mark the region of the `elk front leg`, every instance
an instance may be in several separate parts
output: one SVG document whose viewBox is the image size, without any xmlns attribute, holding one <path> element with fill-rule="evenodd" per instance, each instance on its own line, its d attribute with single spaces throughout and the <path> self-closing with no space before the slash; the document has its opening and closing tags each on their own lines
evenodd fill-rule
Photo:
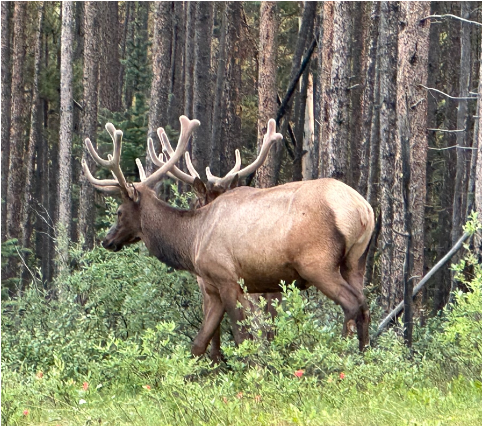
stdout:
<svg viewBox="0 0 482 426">
<path fill-rule="evenodd" d="M 218 294 L 209 292 L 204 292 L 204 307 L 203 305 L 204 317 L 200 330 L 193 342 L 192 349 L 192 354 L 195 356 L 203 355 L 206 351 L 208 345 L 216 332 L 219 328 L 225 309 L 222 301 Z"/>
<path fill-rule="evenodd" d="M 244 328 L 238 324 L 245 319 L 244 310 L 249 309 L 249 304 L 244 296 L 240 287 L 237 283 L 225 286 L 220 290 L 220 295 L 228 315 L 229 315 L 233 331 L 235 342 L 238 345 L 245 340 L 248 335 Z M 238 302 L 241 303 L 242 307 L 238 307 Z"/>
<path fill-rule="evenodd" d="M 214 334 L 211 340 L 210 357 L 215 363 L 219 363 L 222 359 L 221 348 L 220 350 L 221 342 L 221 330 L 219 325 L 214 333 Z M 205 283 L 201 277 L 197 277 L 197 281 L 202 294 L 203 300 L 203 312 L 205 318 L 207 314 L 207 301 L 206 303 L 208 297 Z"/>
</svg>

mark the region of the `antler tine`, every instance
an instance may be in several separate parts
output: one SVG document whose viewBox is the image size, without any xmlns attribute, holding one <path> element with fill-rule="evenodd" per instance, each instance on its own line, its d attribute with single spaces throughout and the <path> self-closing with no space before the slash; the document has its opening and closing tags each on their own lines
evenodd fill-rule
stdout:
<svg viewBox="0 0 482 426">
<path fill-rule="evenodd" d="M 167 172 L 168 176 L 172 178 L 177 179 L 188 184 L 192 185 L 194 182 L 194 178 L 185 173 L 174 165 L 171 170 Z M 148 137 L 148 150 L 151 160 L 155 165 L 159 167 L 163 167 L 166 163 L 163 159 L 163 153 L 160 153 L 159 156 L 156 155 L 152 139 Z"/>
<path fill-rule="evenodd" d="M 180 158 L 186 150 L 191 135 L 193 130 L 201 124 L 198 120 L 189 120 L 186 116 L 182 116 L 179 118 L 181 125 L 181 132 L 176 149 L 173 154 L 168 161 L 155 172 L 144 181 L 144 184 L 151 186 L 158 182 L 163 175 L 170 171 L 175 173 L 174 168 L 175 164 Z"/>
<path fill-rule="evenodd" d="M 269 119 L 267 126 L 267 131 L 263 139 L 263 143 L 260 151 L 255 161 L 241 170 L 236 169 L 236 165 L 225 177 L 221 178 L 217 177 L 211 174 L 207 167 L 206 172 L 209 182 L 220 186 L 224 186 L 232 181 L 236 174 L 237 174 L 239 178 L 243 178 L 254 172 L 265 162 L 272 144 L 277 140 L 281 140 L 283 136 L 279 133 L 276 133 L 276 121 L 273 119 Z M 239 152 L 237 149 L 236 160 L 238 161 Z"/>
<path fill-rule="evenodd" d="M 191 161 L 189 152 L 187 152 L 186 151 L 185 156 L 186 165 L 190 173 L 193 178 L 197 178 L 196 177 L 200 179 L 200 176 L 194 167 Z"/>
<path fill-rule="evenodd" d="M 141 182 L 144 182 L 146 178 L 146 174 L 143 166 L 139 158 L 135 158 L 137 159 L 135 161 L 139 171 L 139 175 Z"/>
<path fill-rule="evenodd" d="M 118 194 L 121 190 L 117 180 L 107 180 L 109 179 L 101 180 L 97 179 L 92 175 L 85 159 L 82 159 L 82 167 L 84 174 L 87 179 L 95 188 L 104 193 L 111 195 Z"/>
<path fill-rule="evenodd" d="M 108 154 L 108 160 L 104 160 L 98 155 L 91 142 L 88 138 L 85 141 L 86 146 L 93 159 L 100 165 L 109 169 L 117 180 L 99 180 L 94 178 L 88 169 L 87 165 L 83 166 L 84 171 L 90 182 L 95 185 L 103 187 L 110 186 L 115 186 L 120 188 L 125 191 L 130 195 L 130 188 L 128 188 L 126 180 L 120 167 L 120 160 L 122 140 L 123 132 L 120 130 L 116 130 L 112 123 L 107 123 L 105 127 L 113 141 L 114 148 L 113 155 Z"/>
</svg>

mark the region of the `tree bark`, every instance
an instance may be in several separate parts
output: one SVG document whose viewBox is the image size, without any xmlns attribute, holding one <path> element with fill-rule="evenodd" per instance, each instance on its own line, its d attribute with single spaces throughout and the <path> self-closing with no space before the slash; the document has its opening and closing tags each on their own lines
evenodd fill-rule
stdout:
<svg viewBox="0 0 482 426">
<path fill-rule="evenodd" d="M 156 152 L 160 153 L 160 142 L 156 133 L 157 127 L 165 127 L 168 123 L 168 113 L 166 105 L 168 105 L 169 89 L 170 60 L 171 52 L 172 23 L 170 14 L 172 7 L 172 2 L 156 2 L 154 14 L 154 32 L 152 70 L 152 79 L 150 96 L 148 136 L 153 139 Z M 146 171 L 148 175 L 156 169 L 150 160 L 149 154 L 146 157 Z"/>
<path fill-rule="evenodd" d="M 277 90 L 276 83 L 277 67 L 276 63 L 277 55 L 277 41 L 278 27 L 277 6 L 275 2 L 261 1 L 260 24 L 260 41 L 259 56 L 258 93 L 258 154 L 262 145 L 263 137 L 266 132 L 268 120 L 276 115 L 277 108 Z M 276 185 L 276 177 L 274 173 L 276 165 L 272 146 L 271 153 L 263 166 L 258 169 L 256 186 L 262 188 L 270 187 Z"/>
<path fill-rule="evenodd" d="M 454 244 L 462 234 L 462 227 L 465 222 L 465 217 L 467 198 L 467 164 L 470 158 L 469 150 L 463 148 L 467 146 L 468 136 L 468 131 L 456 133 L 456 141 L 460 149 L 457 149 L 457 156 L 455 180 L 455 186 L 452 217 L 452 244 Z M 460 37 L 460 52 L 459 97 L 466 97 L 469 95 L 471 80 L 471 26 L 462 22 Z M 458 102 L 457 119 L 457 129 L 467 129 L 468 121 L 468 100 L 461 100 Z M 461 17 L 465 19 L 470 19 L 471 6 L 471 2 L 461 2 Z M 457 284 L 452 274 L 451 292 L 456 289 Z M 452 292 L 449 300 L 452 300 Z"/>
<path fill-rule="evenodd" d="M 32 220 L 32 206 L 34 198 L 34 192 L 33 194 L 35 172 L 36 152 L 39 146 L 41 134 L 40 129 L 40 110 L 39 81 L 41 61 L 42 37 L 43 26 L 44 6 L 44 2 L 37 2 L 38 14 L 37 18 L 38 24 L 35 35 L 35 44 L 34 63 L 31 104 L 30 119 L 30 131 L 26 154 L 26 168 L 25 189 L 23 205 L 22 222 L 23 235 L 22 236 L 22 247 L 27 248 L 31 247 L 31 238 L 33 226 L 31 222 Z"/>
<path fill-rule="evenodd" d="M 10 159 L 8 175 L 7 198 L 7 239 L 16 238 L 21 238 L 21 229 L 20 229 L 22 204 L 24 191 L 23 157 L 25 142 L 25 124 L 26 102 L 24 88 L 25 80 L 24 80 L 26 49 L 25 31 L 26 19 L 26 11 L 27 3 L 17 1 L 14 5 L 13 25 L 14 23 L 13 32 L 12 84 L 10 144 Z"/>
<path fill-rule="evenodd" d="M 360 162 L 360 175 L 358 183 L 358 192 L 367 198 L 371 156 L 370 154 L 373 141 L 371 139 L 372 122 L 374 115 L 378 115 L 379 96 L 374 96 L 378 89 L 377 72 L 377 53 L 380 7 L 380 2 L 376 1 L 372 3 L 371 9 L 369 34 L 365 43 L 366 57 L 364 85 L 361 103 L 361 131 L 358 157 Z M 376 152 L 377 160 L 379 150 L 375 148 L 373 154 Z M 370 186 L 374 183 L 373 177 Z M 379 163 L 376 160 L 375 164 Z M 352 138 L 354 136 L 352 131 Z"/>
<path fill-rule="evenodd" d="M 212 83 L 211 56 L 211 45 L 213 25 L 214 4 L 210 1 L 197 3 L 195 31 L 195 47 L 194 51 L 195 57 L 194 65 L 193 96 L 193 116 L 201 120 L 201 125 L 194 134 L 192 141 L 193 165 L 203 179 L 206 177 L 205 171 L 209 164 L 209 160 L 212 125 Z"/>
<path fill-rule="evenodd" d="M 299 95 L 297 99 L 295 110 L 295 137 L 297 144 L 295 147 L 295 152 L 293 164 L 293 180 L 302 180 L 303 135 L 304 131 L 305 118 L 306 100 L 310 67 L 306 67 L 302 76 Z M 296 49 L 293 57 L 292 66 L 290 74 L 290 83 L 294 79 L 298 72 L 303 58 L 303 54 L 313 38 L 314 21 L 316 16 L 316 2 L 310 2 L 306 1 L 304 7 L 298 37 Z M 286 133 L 286 128 L 288 124 L 290 103 L 288 103 L 286 113 L 281 131 L 282 135 Z"/>
<path fill-rule="evenodd" d="M 72 1 L 63 1 L 62 6 L 61 54 L 60 73 L 60 123 L 59 146 L 58 214 L 58 236 L 57 247 L 59 258 L 59 274 L 65 270 L 68 257 L 69 238 L 71 225 L 71 159 L 73 128 L 73 55 L 72 47 L 73 45 L 73 9 L 74 5 Z"/>
<path fill-rule="evenodd" d="M 317 175 L 315 167 L 316 162 L 315 151 L 315 145 L 314 141 L 315 137 L 314 103 L 313 77 L 311 73 L 308 76 L 307 86 L 306 105 L 304 121 L 303 143 L 302 146 L 304 155 L 302 155 L 302 179 L 307 180 L 316 179 Z"/>
<path fill-rule="evenodd" d="M 401 145 L 402 155 L 401 164 L 396 169 L 402 171 L 402 192 L 404 216 L 401 220 L 404 224 L 403 228 L 406 235 L 400 245 L 407 246 L 403 272 L 404 291 L 406 304 L 405 309 L 405 336 L 406 342 L 410 347 L 412 340 L 413 314 L 412 303 L 412 291 L 414 283 L 413 277 L 422 277 L 424 262 L 424 223 L 426 190 L 427 144 L 427 92 L 419 84 L 426 86 L 428 71 L 429 32 L 430 21 L 422 19 L 430 14 L 430 2 L 419 2 L 401 2 L 400 20 L 403 24 L 399 33 L 398 44 L 397 105 L 398 127 L 398 140 L 397 145 Z"/>
<path fill-rule="evenodd" d="M 209 165 L 211 172 L 215 175 L 219 176 L 221 171 L 221 149 L 224 149 L 221 143 L 223 132 L 225 113 L 225 100 L 223 96 L 225 83 L 226 61 L 226 36 L 227 16 L 226 3 L 221 3 L 221 21 L 218 52 L 216 84 L 214 98 L 212 133 L 210 152 L 210 161 Z M 224 154 L 223 156 L 224 163 L 227 163 Z"/>
<path fill-rule="evenodd" d="M 479 222 L 482 222 L 482 41 L 481 43 L 481 49 L 479 65 L 478 101 L 477 117 L 477 132 L 474 138 L 477 137 L 477 159 L 475 181 L 475 210 L 478 214 L 478 218 Z M 474 244 L 475 252 L 480 262 L 482 263 L 482 236 L 480 232 L 474 237 Z"/>
<path fill-rule="evenodd" d="M 381 104 L 380 111 L 380 199 L 382 219 L 380 257 L 382 306 L 385 311 L 389 312 L 402 298 L 402 289 L 400 279 L 401 265 L 394 265 L 396 253 L 395 249 L 394 216 L 394 207 L 399 209 L 400 205 L 394 206 L 395 164 L 395 158 L 398 152 L 396 144 L 396 125 L 397 49 L 399 13 L 399 3 L 385 1 L 380 3 L 380 100 Z"/>
<path fill-rule="evenodd" d="M 11 112 L 11 92 L 12 88 L 11 57 L 11 48 L 10 44 L 11 34 L 11 2 L 1 1 L 1 55 L 2 59 L 1 64 L 1 155 L 2 170 L 1 177 L 2 216 L 1 219 L 1 241 L 4 242 L 7 237 L 6 227 L 7 221 L 7 213 L 8 208 L 7 201 L 7 194 L 10 154 L 10 134 Z"/>
<path fill-rule="evenodd" d="M 172 33 L 171 68 L 169 102 L 168 106 L 169 112 L 169 123 L 175 130 L 180 130 L 179 118 L 183 113 L 184 88 L 183 87 L 183 54 L 185 31 L 183 20 L 184 14 L 183 2 L 173 2 L 174 10 L 172 14 Z"/>
<path fill-rule="evenodd" d="M 349 45 L 353 29 L 351 21 L 350 6 L 350 2 L 335 2 L 333 38 L 333 53 L 330 84 L 331 87 L 329 99 L 329 116 L 327 146 L 328 160 L 326 174 L 327 177 L 335 178 L 349 184 L 348 174 L 349 166 L 349 99 L 348 92 L 350 72 L 351 74 L 349 59 Z"/>
<path fill-rule="evenodd" d="M 242 76 L 242 72 L 241 68 L 245 57 L 245 53 L 242 24 L 241 20 L 243 13 L 242 2 L 231 1 L 227 3 L 226 9 L 227 17 L 226 54 L 226 61 L 225 97 L 226 113 L 225 124 L 222 130 L 222 138 L 224 145 L 221 149 L 221 157 L 220 172 L 223 176 L 231 169 L 234 163 L 234 150 L 242 147 L 240 106 L 242 102 L 241 96 Z"/>
<path fill-rule="evenodd" d="M 97 116 L 99 72 L 98 31 L 97 33 L 99 12 L 97 2 L 85 2 L 85 21 L 83 79 L 83 113 L 81 125 L 82 142 L 83 150 L 82 158 L 86 161 L 91 171 L 94 172 L 96 167 L 83 142 L 88 137 L 94 146 L 96 146 L 97 133 Z M 89 250 L 93 248 L 95 235 L 95 230 L 94 225 L 95 221 L 94 196 L 95 192 L 93 187 L 81 172 L 80 179 L 80 195 L 78 221 L 78 240 L 83 242 L 85 249 Z"/>
<path fill-rule="evenodd" d="M 184 83 L 184 114 L 190 118 L 193 118 L 193 91 L 194 69 L 194 40 L 196 16 L 196 2 L 192 1 L 186 3 L 186 11 L 185 9 L 186 16 L 185 39 L 184 70 L 185 74 Z"/>
<path fill-rule="evenodd" d="M 323 19 L 322 30 L 323 34 L 321 54 L 322 58 L 322 66 L 320 76 L 320 83 L 321 105 L 318 119 L 321 124 L 320 129 L 319 156 L 319 178 L 328 177 L 328 163 L 329 159 L 328 152 L 328 148 L 330 112 L 329 104 L 330 100 L 331 80 L 331 73 L 333 53 L 334 10 L 335 8 L 335 2 L 331 1 L 327 1 L 323 3 Z"/>
<path fill-rule="evenodd" d="M 120 26 L 118 16 L 118 1 L 109 1 L 107 2 L 99 2 L 99 7 L 102 18 L 99 23 L 101 32 L 100 43 L 101 47 L 99 81 L 99 106 L 113 112 L 121 110 L 122 106 L 120 91 L 118 80 L 120 74 L 121 66 L 119 56 L 119 36 Z"/>
</svg>

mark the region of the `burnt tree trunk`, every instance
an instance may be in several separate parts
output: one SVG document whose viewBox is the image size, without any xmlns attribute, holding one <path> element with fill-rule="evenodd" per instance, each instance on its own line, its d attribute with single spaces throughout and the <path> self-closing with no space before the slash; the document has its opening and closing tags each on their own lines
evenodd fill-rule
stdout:
<svg viewBox="0 0 482 426">
<path fill-rule="evenodd" d="M 277 67 L 276 63 L 277 55 L 277 41 L 278 25 L 277 6 L 275 2 L 261 1 L 260 24 L 260 37 L 258 87 L 258 153 L 262 145 L 263 137 L 266 132 L 268 120 L 276 115 L 277 109 L 277 88 L 276 83 Z M 276 185 L 275 167 L 276 169 L 275 159 L 274 155 L 270 155 L 264 165 L 257 170 L 257 187 L 264 188 L 270 187 Z M 275 148 L 271 147 L 271 154 Z"/>
</svg>

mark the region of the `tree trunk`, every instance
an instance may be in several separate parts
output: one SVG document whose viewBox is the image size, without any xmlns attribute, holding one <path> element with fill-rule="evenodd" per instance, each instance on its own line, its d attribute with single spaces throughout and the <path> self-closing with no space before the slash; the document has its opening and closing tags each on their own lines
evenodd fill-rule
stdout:
<svg viewBox="0 0 482 426">
<path fill-rule="evenodd" d="M 185 41 L 184 70 L 185 74 L 184 83 L 184 114 L 190 118 L 193 118 L 193 102 L 194 58 L 194 40 L 196 16 L 196 2 L 192 1 L 186 3 L 186 8 L 185 12 L 186 14 Z"/>
<path fill-rule="evenodd" d="M 328 144 L 330 113 L 329 105 L 330 101 L 331 79 L 331 72 L 333 53 L 333 39 L 335 2 L 331 1 L 327 1 L 323 3 L 323 19 L 322 30 L 323 34 L 321 54 L 322 58 L 322 66 L 320 76 L 320 83 L 321 105 L 318 119 L 321 124 L 320 129 L 319 156 L 319 178 L 328 177 Z"/>
<path fill-rule="evenodd" d="M 217 64 L 217 71 L 215 92 L 214 97 L 213 118 L 210 161 L 209 167 L 213 174 L 219 176 L 221 171 L 220 163 L 221 159 L 221 148 L 224 148 L 221 143 L 223 132 L 225 114 L 225 100 L 223 95 L 224 91 L 226 66 L 226 38 L 227 12 L 225 3 L 221 3 L 221 20 Z M 223 154 L 223 162 L 227 163 Z"/>
<path fill-rule="evenodd" d="M 12 70 L 12 83 L 10 145 L 10 159 L 8 175 L 7 200 L 7 239 L 16 238 L 21 238 L 21 212 L 24 190 L 23 158 L 25 142 L 25 124 L 26 104 L 24 87 L 25 83 L 24 79 L 26 50 L 25 32 L 27 3 L 23 2 L 17 2 L 14 5 L 13 25 L 14 23 Z"/>
<path fill-rule="evenodd" d="M 350 98 L 349 123 L 349 144 L 350 155 L 349 160 L 350 166 L 348 172 L 348 181 L 353 188 L 357 188 L 362 168 L 360 155 L 361 142 L 359 136 L 360 130 L 362 126 L 362 99 L 363 91 L 362 89 L 365 85 L 365 65 L 367 61 L 368 47 L 366 42 L 369 25 L 370 9 L 370 2 L 357 2 L 350 3 L 351 10 L 350 13 L 352 21 L 352 39 L 349 48 L 350 50 L 351 72 L 348 83 L 351 88 L 348 93 Z"/>
<path fill-rule="evenodd" d="M 353 30 L 349 2 L 335 2 L 333 41 L 333 53 L 330 84 L 331 88 L 330 92 L 328 132 L 327 147 L 328 159 L 326 176 L 338 179 L 349 184 L 348 176 L 349 164 L 349 99 L 348 92 L 350 72 L 349 51 L 349 46 L 351 39 L 351 35 Z"/>
<path fill-rule="evenodd" d="M 38 17 L 37 15 L 38 26 L 36 30 L 35 39 L 34 69 L 32 87 L 31 107 L 30 118 L 30 132 L 26 155 L 26 168 L 25 189 L 23 207 L 22 227 L 23 231 L 22 240 L 22 247 L 27 248 L 31 247 L 31 238 L 33 226 L 31 222 L 32 220 L 32 206 L 34 199 L 33 189 L 34 187 L 34 177 L 36 157 L 36 152 L 39 146 L 41 134 L 40 131 L 40 108 L 39 85 L 39 80 L 41 61 L 42 37 L 43 26 L 44 6 L 43 2 L 34 3 L 38 6 Z"/>
<path fill-rule="evenodd" d="M 452 244 L 453 246 L 463 233 L 462 227 L 465 222 L 467 183 L 467 164 L 470 158 L 469 150 L 463 148 L 467 146 L 468 136 L 467 130 L 464 132 L 457 132 L 456 137 L 457 145 L 462 149 L 457 149 L 457 156 L 455 182 L 455 188 L 453 204 L 452 221 Z M 460 37 L 460 62 L 459 85 L 459 92 L 458 96 L 466 98 L 469 94 L 471 81 L 471 26 L 467 24 L 462 23 Z M 468 100 L 461 100 L 458 102 L 457 119 L 457 129 L 467 129 L 468 111 Z M 470 14 L 472 6 L 470 2 L 461 2 L 461 16 L 465 19 L 470 19 Z M 451 287 L 452 293 L 456 288 L 457 284 L 452 275 L 452 282 Z"/>
<path fill-rule="evenodd" d="M 204 180 L 206 176 L 205 171 L 209 164 L 212 118 L 212 85 L 211 56 L 211 45 L 213 25 L 214 4 L 210 1 L 197 3 L 195 31 L 195 47 L 194 51 L 195 59 L 194 63 L 193 96 L 193 117 L 200 119 L 201 125 L 193 136 L 192 143 L 193 165 Z"/>
<path fill-rule="evenodd" d="M 6 229 L 7 219 L 7 194 L 10 154 L 10 134 L 11 112 L 11 84 L 12 80 L 11 67 L 11 48 L 10 44 L 11 34 L 11 2 L 1 1 L 1 56 L 2 58 L 1 65 L 1 157 L 2 170 L 1 177 L 2 214 L 1 221 L 1 241 L 4 242 L 7 237 Z"/>
<path fill-rule="evenodd" d="M 172 2 L 156 2 L 154 14 L 154 38 L 153 45 L 152 74 L 153 76 L 151 85 L 149 115 L 148 136 L 153 139 L 156 152 L 160 153 L 160 142 L 156 133 L 157 127 L 165 127 L 168 123 L 168 113 L 166 105 L 168 105 L 171 44 L 172 29 L 171 24 L 171 16 Z M 146 161 L 146 171 L 148 175 L 154 171 L 154 167 L 147 154 Z"/>
<path fill-rule="evenodd" d="M 93 173 L 95 170 L 95 164 L 83 143 L 86 138 L 89 138 L 94 146 L 96 146 L 99 72 L 98 32 L 97 34 L 99 12 L 97 2 L 85 2 L 84 42 L 83 95 L 83 112 L 81 128 L 83 152 L 82 159 L 87 162 L 89 168 Z M 89 250 L 93 248 L 95 235 L 95 229 L 94 188 L 81 172 L 80 181 L 80 195 L 78 221 L 78 240 L 83 242 L 85 249 Z"/>
<path fill-rule="evenodd" d="M 183 2 L 174 2 L 174 12 L 172 17 L 173 21 L 172 28 L 171 70 L 169 98 L 169 103 L 168 107 L 169 113 L 169 122 L 172 127 L 177 130 L 180 130 L 179 118 L 183 113 L 184 88 L 183 87 L 183 49 L 185 44 L 184 40 L 185 36 L 184 33 L 185 29 L 183 20 L 184 16 Z"/>
<path fill-rule="evenodd" d="M 374 115 L 378 115 L 379 96 L 375 97 L 375 94 L 378 89 L 377 74 L 377 51 L 379 24 L 380 2 L 375 1 L 371 5 L 370 26 L 368 38 L 365 43 L 366 55 L 364 86 L 361 102 L 361 131 L 358 157 L 360 162 L 360 175 L 358 183 L 358 192 L 367 198 L 368 190 L 368 185 L 371 157 L 370 152 L 372 144 L 371 138 L 372 122 Z M 378 160 L 378 148 L 376 154 Z M 353 133 L 351 137 L 355 137 Z M 373 178 L 371 184 L 373 186 Z M 376 160 L 375 164 L 379 163 Z"/>
<path fill-rule="evenodd" d="M 311 73 L 308 76 L 307 86 L 306 105 L 304 121 L 303 143 L 302 146 L 304 155 L 302 155 L 302 179 L 306 180 L 317 179 L 317 174 L 315 168 L 316 160 L 315 153 L 316 155 L 314 142 L 315 134 L 314 104 L 313 77 Z"/>
<path fill-rule="evenodd" d="M 227 3 L 226 9 L 227 17 L 226 54 L 227 61 L 226 64 L 225 95 L 226 114 L 225 125 L 222 130 L 222 138 L 224 145 L 221 149 L 221 158 L 220 171 L 221 175 L 226 174 L 232 167 L 234 163 L 234 155 L 235 149 L 242 148 L 240 106 L 242 101 L 241 96 L 242 74 L 241 69 L 245 56 L 245 52 L 243 34 L 243 29 L 241 20 L 243 12 L 242 2 L 231 1 Z"/>
<path fill-rule="evenodd" d="M 120 73 L 121 66 L 119 56 L 119 36 L 120 26 L 118 16 L 118 1 L 109 1 L 107 2 L 99 2 L 99 9 L 102 19 L 99 21 L 101 34 L 100 41 L 101 51 L 99 67 L 100 67 L 99 78 L 99 106 L 113 112 L 121 110 L 122 106 L 120 91 L 118 80 Z"/>
<path fill-rule="evenodd" d="M 294 122 L 295 120 L 295 137 L 297 144 L 295 147 L 295 152 L 293 164 L 293 180 L 302 180 L 303 135 L 304 131 L 305 118 L 306 100 L 310 67 L 306 67 L 304 72 L 300 81 L 300 90 L 296 104 Z M 305 50 L 313 38 L 314 21 L 316 16 L 316 2 L 305 2 L 298 36 L 297 44 L 293 58 L 289 82 L 293 81 L 299 70 Z M 282 135 L 286 133 L 290 112 L 290 102 L 288 104 L 281 131 Z"/>
<path fill-rule="evenodd" d="M 395 164 L 395 158 L 398 152 L 396 144 L 396 125 L 397 61 L 397 50 L 399 11 L 399 3 L 385 1 L 380 3 L 380 42 L 379 46 L 380 52 L 380 100 L 381 104 L 380 111 L 380 198 L 382 219 L 380 257 L 382 305 L 385 312 L 389 312 L 402 299 L 402 291 L 400 277 L 401 265 L 394 265 L 396 253 L 395 249 L 394 216 L 394 209 L 400 206 L 394 206 Z"/>
<path fill-rule="evenodd" d="M 402 238 L 401 247 L 408 245 L 404 265 L 405 323 L 407 344 L 411 345 L 413 324 L 412 293 L 414 281 L 408 277 L 422 277 L 424 262 L 424 221 L 426 192 L 427 142 L 427 92 L 418 85 L 427 85 L 428 69 L 429 34 L 430 21 L 422 19 L 430 14 L 430 2 L 419 2 L 400 2 L 401 8 L 400 19 L 403 24 L 399 33 L 398 48 L 397 99 L 398 133 L 398 145 L 407 152 L 407 156 L 402 156 L 402 163 L 396 170 L 402 170 L 402 176 L 409 174 L 409 178 L 402 178 L 402 188 L 404 212 L 404 216 L 402 220 L 404 232 L 409 235 Z M 396 212 L 396 217 L 401 214 Z"/>
<path fill-rule="evenodd" d="M 275 2 L 261 1 L 260 22 L 260 37 L 258 87 L 258 153 L 262 145 L 263 137 L 266 132 L 268 120 L 274 117 L 277 111 L 277 88 L 276 84 L 277 66 L 276 62 L 277 58 L 277 43 L 278 25 L 277 6 Z M 276 166 L 272 146 L 271 153 L 263 166 L 258 169 L 257 174 L 257 187 L 264 188 L 270 187 L 276 185 L 276 177 L 273 172 Z"/>
<path fill-rule="evenodd" d="M 60 75 L 60 119 L 59 152 L 58 211 L 58 236 L 57 247 L 59 258 L 59 274 L 65 270 L 68 257 L 69 238 L 71 225 L 71 158 L 73 127 L 73 55 L 72 47 L 73 45 L 73 7 L 74 5 L 72 1 L 63 1 L 62 6 L 61 54 Z"/>
<path fill-rule="evenodd" d="M 476 115 L 478 116 L 477 121 L 477 132 L 474 138 L 477 137 L 477 158 L 475 182 L 475 210 L 478 214 L 478 220 L 482 223 L 482 42 L 481 44 L 481 49 L 479 65 L 478 101 L 478 107 Z M 482 236 L 480 232 L 474 237 L 474 244 L 475 252 L 478 257 L 480 263 L 482 263 Z"/>
</svg>

